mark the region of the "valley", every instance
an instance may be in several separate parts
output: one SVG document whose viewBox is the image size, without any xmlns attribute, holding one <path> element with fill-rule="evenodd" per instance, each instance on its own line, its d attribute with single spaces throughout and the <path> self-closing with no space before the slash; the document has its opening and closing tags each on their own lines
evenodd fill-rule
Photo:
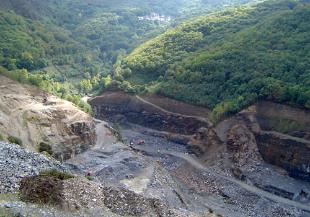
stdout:
<svg viewBox="0 0 310 217">
<path fill-rule="evenodd" d="M 132 204 L 129 208 L 122 207 L 122 202 L 110 204 L 118 194 L 112 194 L 110 200 L 105 194 L 101 207 L 108 206 L 107 210 L 101 212 L 103 216 L 115 216 L 127 214 L 135 216 L 161 216 L 149 207 L 139 211 L 135 209 L 142 205 L 135 200 L 134 195 L 150 200 L 157 200 L 166 205 L 174 214 L 165 216 L 230 216 L 234 217 L 245 216 L 309 216 L 310 191 L 308 166 L 309 140 L 309 111 L 266 101 L 255 104 L 235 115 L 218 123 L 213 123 L 210 119 L 210 110 L 156 95 L 131 95 L 118 91 L 109 91 L 100 96 L 88 99 L 93 108 L 95 118 L 91 120 L 96 138 L 95 144 L 73 154 L 69 158 L 57 157 L 63 163 L 44 163 L 40 169 L 33 159 L 32 170 L 20 174 L 23 169 L 14 173 L 18 176 L 9 181 L 15 183 L 15 188 L 4 188 L 4 192 L 13 193 L 18 190 L 18 181 L 27 174 L 37 173 L 47 166 L 69 171 L 77 177 L 89 177 L 90 183 L 97 183 L 107 188 L 117 189 L 124 194 L 127 190 L 131 192 L 124 202 Z M 93 209 L 101 202 L 85 207 L 84 203 L 92 203 L 85 188 L 81 187 L 86 202 L 80 202 L 78 198 L 73 199 L 79 208 L 73 208 L 69 214 L 66 210 L 40 208 L 26 203 L 20 203 L 17 199 L 6 200 L 0 199 L 0 207 L 12 207 L 5 209 L 15 213 L 35 213 L 46 216 L 53 215 L 84 216 L 86 211 L 88 216 L 98 216 Z M 33 87 L 25 85 L 23 91 L 35 91 L 33 97 L 39 97 L 44 103 L 35 106 L 27 97 L 19 99 L 23 110 L 31 109 L 33 113 L 39 112 L 42 107 L 53 106 L 54 112 L 70 108 L 71 104 L 67 102 L 50 104 L 50 97 L 44 102 L 44 96 L 37 95 L 40 91 Z M 17 92 L 21 87 L 9 79 L 3 78 L 2 90 L 14 88 Z M 74 122 L 81 118 L 83 113 L 73 113 L 68 119 Z M 63 146 L 54 142 L 52 148 L 53 152 Z M 30 136 L 37 130 L 29 126 L 31 122 L 23 127 L 29 127 Z M 27 137 L 21 137 L 24 148 L 28 143 Z M 2 98 L 2 112 L 4 108 L 5 97 Z M 3 166 L 0 153 L 0 171 Z M 81 181 L 76 180 L 75 185 L 79 186 Z M 35 151 L 37 147 L 27 147 Z M 59 102 L 56 98 L 52 102 Z M 23 125 L 16 123 L 16 127 Z M 12 120 L 16 120 L 12 115 Z"/>
<path fill-rule="evenodd" d="M 310 0 L 75 0 L 29 0 L 0 0 L 0 217 L 115 217 L 310 217 L 310 22 Z"/>
</svg>

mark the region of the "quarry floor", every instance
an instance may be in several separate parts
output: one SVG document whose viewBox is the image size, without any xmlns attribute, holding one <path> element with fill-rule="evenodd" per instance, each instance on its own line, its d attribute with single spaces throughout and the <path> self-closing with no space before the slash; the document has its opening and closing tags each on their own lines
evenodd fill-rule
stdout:
<svg viewBox="0 0 310 217">
<path fill-rule="evenodd" d="M 213 213 L 219 216 L 239 217 L 246 216 L 259 216 L 264 217 L 268 216 L 281 217 L 287 216 L 306 217 L 310 216 L 310 205 L 284 198 L 258 188 L 252 183 L 242 182 L 232 177 L 230 173 L 218 165 L 207 167 L 201 163 L 191 151 L 184 145 L 172 142 L 160 137 L 153 136 L 148 128 L 127 124 L 120 127 L 123 142 L 117 141 L 110 129 L 112 124 L 97 120 L 97 134 L 98 138 L 96 146 L 66 162 L 67 166 L 76 173 L 83 174 L 91 174 L 95 181 L 125 187 L 144 196 L 158 198 L 164 201 L 172 207 L 193 211 L 199 216 L 208 216 Z M 267 170 L 271 175 L 264 180 L 268 182 L 275 182 L 297 191 L 301 188 L 310 190 L 309 183 L 300 182 L 290 178 L 286 180 L 274 173 L 270 173 L 266 167 L 262 164 L 262 170 Z"/>
</svg>

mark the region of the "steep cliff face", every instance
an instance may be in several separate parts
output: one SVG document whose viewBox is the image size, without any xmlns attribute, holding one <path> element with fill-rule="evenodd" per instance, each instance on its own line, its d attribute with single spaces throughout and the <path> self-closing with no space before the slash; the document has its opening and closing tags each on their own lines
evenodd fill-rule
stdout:
<svg viewBox="0 0 310 217">
<path fill-rule="evenodd" d="M 261 159 L 260 153 L 259 153 L 254 134 L 243 124 L 238 124 L 231 128 L 228 134 L 227 144 L 227 148 L 228 150 L 231 154 L 231 159 L 233 163 L 234 163 L 236 167 L 240 168 L 244 167 L 250 163 L 252 163 L 249 161 L 255 160 L 260 161 Z"/>
<path fill-rule="evenodd" d="M 0 75 L 0 134 L 7 139 L 10 137 L 15 137 L 20 139 L 25 147 L 38 151 L 41 145 L 47 148 L 54 157 L 61 160 L 67 159 L 77 153 L 79 153 L 95 143 L 96 138 L 95 131 L 95 125 L 91 116 L 83 112 L 70 103 L 53 96 L 47 94 L 31 86 L 23 85 Z"/>
<path fill-rule="evenodd" d="M 111 121 L 120 121 L 125 120 L 129 122 L 147 127 L 153 129 L 161 131 L 165 131 L 173 133 L 177 133 L 187 135 L 191 135 L 195 133 L 202 127 L 209 127 L 210 123 L 207 119 L 199 118 L 201 117 L 187 115 L 167 110 L 152 103 L 143 99 L 144 98 L 131 95 L 121 92 L 110 92 L 102 95 L 91 100 L 90 103 L 94 109 L 95 114 L 97 118 L 102 119 L 107 119 Z"/>
<path fill-rule="evenodd" d="M 108 119 L 114 121 L 123 121 L 132 123 L 167 133 L 174 136 L 166 138 L 175 141 L 179 139 L 181 144 L 187 144 L 191 151 L 200 157 L 206 164 L 210 165 L 219 164 L 216 162 L 221 162 L 226 165 L 227 169 L 247 173 L 247 171 L 253 171 L 257 164 L 266 162 L 284 169 L 292 176 L 309 181 L 310 155 L 309 139 L 310 131 L 310 112 L 305 110 L 275 103 L 263 101 L 253 105 L 232 117 L 214 126 L 208 121 L 208 112 L 199 107 L 198 112 L 193 108 L 188 105 L 181 105 L 172 100 L 166 99 L 161 99 L 154 95 L 140 96 L 135 96 L 120 92 L 109 92 L 90 100 L 96 115 L 99 119 Z M 186 135 L 186 140 L 182 139 Z"/>
<path fill-rule="evenodd" d="M 262 131 L 256 137 L 259 150 L 265 161 L 274 165 L 280 166 L 281 167 L 288 171 L 291 176 L 299 178 L 305 180 L 310 181 L 310 141 L 305 140 L 279 133 Z"/>
<path fill-rule="evenodd" d="M 274 131 L 286 134 L 305 139 L 310 140 L 310 110 L 302 109 L 285 105 L 280 104 L 266 101 L 262 101 L 250 107 L 244 111 L 242 113 L 249 117 L 251 116 L 255 118 L 256 121 L 262 130 L 267 131 Z"/>
<path fill-rule="evenodd" d="M 266 162 L 285 169 L 291 176 L 305 180 L 310 180 L 310 111 L 276 103 L 266 101 L 262 101 L 241 112 L 239 115 L 251 128 L 255 135 L 257 146 L 261 155 Z"/>
</svg>

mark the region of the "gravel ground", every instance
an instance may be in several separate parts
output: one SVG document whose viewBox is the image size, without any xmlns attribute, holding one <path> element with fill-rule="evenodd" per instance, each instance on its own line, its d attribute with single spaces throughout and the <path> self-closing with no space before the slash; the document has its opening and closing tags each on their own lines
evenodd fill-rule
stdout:
<svg viewBox="0 0 310 217">
<path fill-rule="evenodd" d="M 164 154 L 169 152 L 174 153 L 183 153 L 190 158 L 191 154 L 186 150 L 184 146 L 170 142 L 160 138 L 153 137 L 131 129 L 126 129 L 122 131 L 124 139 L 131 141 L 138 141 L 142 139 L 146 142 L 142 145 L 132 144 L 138 150 L 143 150 L 143 154 L 158 161 L 163 167 L 169 171 L 176 180 L 179 180 L 179 189 L 181 189 L 183 200 L 187 202 L 187 205 L 190 210 L 198 210 L 202 207 L 209 207 L 217 213 L 220 213 L 224 216 L 237 217 L 270 217 L 309 217 L 310 213 L 301 210 L 285 204 L 275 202 L 245 189 L 233 183 L 222 178 L 223 177 L 234 179 L 229 171 L 221 168 L 221 162 L 202 170 L 196 168 L 194 169 L 192 164 L 184 161 L 181 158 Z"/>
<path fill-rule="evenodd" d="M 38 175 L 42 171 L 50 169 L 55 169 L 64 170 L 60 163 L 41 154 L 36 153 L 25 149 L 17 145 L 3 142 L 0 142 L 0 194 L 9 193 L 16 193 L 19 187 L 19 183 L 22 178 L 27 176 Z"/>
<path fill-rule="evenodd" d="M 85 178 L 77 177 L 78 178 L 69 179 L 64 181 L 63 186 L 64 184 L 63 195 L 63 207 L 64 209 L 73 210 L 79 210 L 84 208 L 88 209 L 92 209 L 100 207 L 104 207 L 104 195 L 102 192 L 102 187 L 100 184 L 93 182 L 90 181 Z"/>
</svg>

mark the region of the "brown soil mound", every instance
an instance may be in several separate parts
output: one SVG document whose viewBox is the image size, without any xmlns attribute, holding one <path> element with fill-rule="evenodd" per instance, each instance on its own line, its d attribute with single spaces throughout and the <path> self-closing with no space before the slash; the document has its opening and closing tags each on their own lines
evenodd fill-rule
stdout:
<svg viewBox="0 0 310 217">
<path fill-rule="evenodd" d="M 20 186 L 20 195 L 22 200 L 24 201 L 37 203 L 54 204 L 60 205 L 62 201 L 63 187 L 63 181 L 60 179 L 54 177 L 44 176 L 38 175 L 40 176 L 28 177 L 25 178 L 21 181 Z"/>
</svg>

